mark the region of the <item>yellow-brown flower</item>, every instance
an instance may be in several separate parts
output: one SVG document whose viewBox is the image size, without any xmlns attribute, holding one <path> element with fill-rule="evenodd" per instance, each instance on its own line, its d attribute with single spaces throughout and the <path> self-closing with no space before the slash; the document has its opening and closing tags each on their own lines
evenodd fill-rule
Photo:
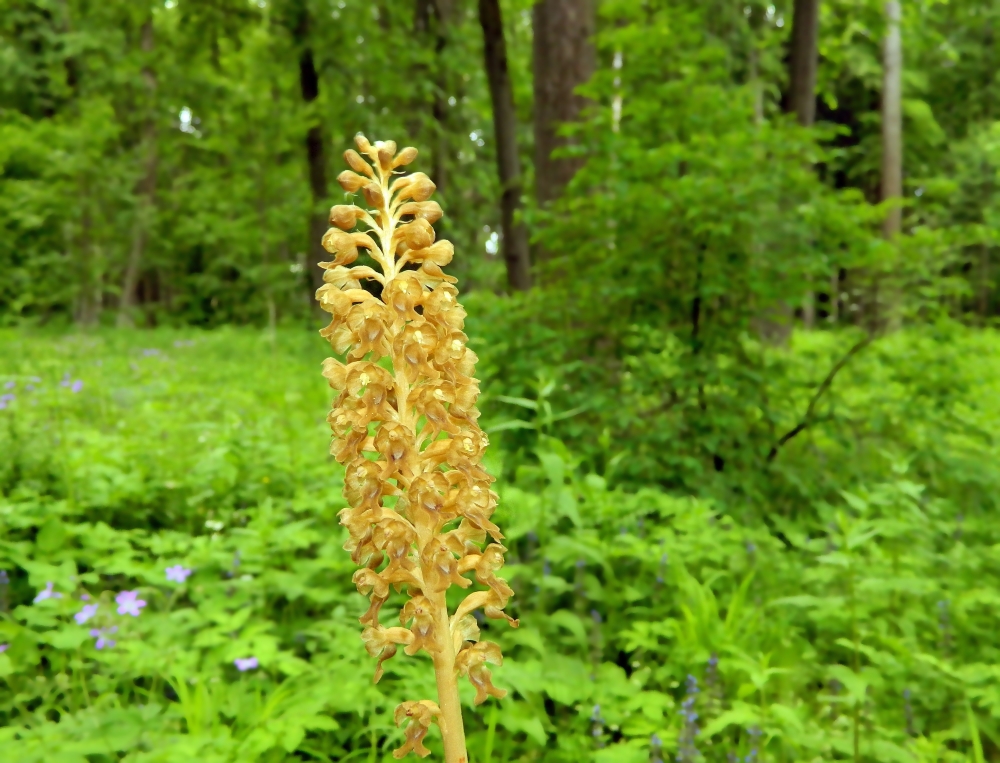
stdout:
<svg viewBox="0 0 1000 763">
<path fill-rule="evenodd" d="M 339 515 L 350 536 L 345 548 L 360 567 L 353 579 L 359 591 L 371 599 L 362 636 L 369 654 L 377 658 L 376 682 L 399 645 L 410 656 L 422 649 L 433 658 L 439 701 L 403 702 L 396 710 L 397 724 L 409 719 L 405 744 L 394 753 L 400 758 L 411 750 L 424 757 L 430 751 L 422 744 L 432 722 L 440 725 L 447 763 L 468 763 L 457 685 L 458 675 L 467 676 L 476 690 L 475 704 L 506 693 L 493 685 L 486 663 L 502 663 L 498 645 L 481 640 L 473 611 L 481 608 L 487 617 L 519 624 L 502 611 L 514 592 L 496 573 L 503 565 L 502 533 L 491 520 L 497 503 L 490 476 L 479 463 L 489 441 L 478 426 L 476 360 L 463 332 L 465 312 L 457 300 L 456 280 L 442 271 L 455 254 L 451 242 L 436 240 L 432 224 L 442 217 L 441 206 L 429 199 L 436 187 L 424 173 L 400 175 L 397 170 L 417 158 L 416 148 L 397 149 L 393 141 L 371 143 L 358 134 L 357 149 L 343 154 L 349 168 L 337 178 L 346 192 L 363 194 L 369 208 L 341 204 L 330 209 L 331 228 L 321 242 L 332 256 L 316 298 L 333 319 L 321 333 L 348 362 L 327 359 L 322 373 L 339 395 L 328 418 L 333 432 L 331 452 L 345 467 L 345 495 L 350 505 Z M 400 615 L 401 626 L 385 627 L 378 618 L 393 586 L 409 595 Z M 486 589 L 473 592 L 450 614 L 445 594 L 452 585 L 468 589 L 474 581 Z M 378 269 L 354 264 L 361 250 L 365 250 Z"/>
</svg>

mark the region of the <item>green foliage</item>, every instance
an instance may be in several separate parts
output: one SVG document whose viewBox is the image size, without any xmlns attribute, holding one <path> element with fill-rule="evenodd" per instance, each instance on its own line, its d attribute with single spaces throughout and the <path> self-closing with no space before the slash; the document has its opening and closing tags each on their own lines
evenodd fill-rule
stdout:
<svg viewBox="0 0 1000 763">
<path fill-rule="evenodd" d="M 835 405 L 856 432 L 818 427 L 786 467 L 824 478 L 791 514 L 776 517 L 787 543 L 748 516 L 742 499 L 682 497 L 652 485 L 629 491 L 614 487 L 546 432 L 589 413 L 560 417 L 552 383 L 540 382 L 534 401 L 495 393 L 483 402 L 487 425 L 513 421 L 512 410 L 535 414 L 530 453 L 493 450 L 492 470 L 506 472 L 497 519 L 507 535 L 517 631 L 489 628 L 508 656 L 496 679 L 513 694 L 500 705 L 466 713 L 472 760 L 646 761 L 654 734 L 672 758 L 688 733 L 681 704 L 694 695 L 698 750 L 707 762 L 756 753 L 759 760 L 990 760 L 997 746 L 1000 683 L 993 634 L 997 596 L 995 512 L 1000 350 L 986 335 L 953 330 L 944 337 L 901 335 L 860 355 L 839 383 Z M 398 739 L 387 698 L 428 680 L 429 671 L 400 660 L 387 663 L 386 687 L 374 685 L 355 619 L 366 607 L 349 582 L 352 568 L 335 515 L 342 503 L 339 467 L 325 456 L 327 393 L 317 372 L 322 345 L 298 333 L 260 334 L 228 330 L 52 336 L 6 333 L 0 371 L 6 406 L 1 412 L 0 566 L 10 579 L 0 590 L 0 732 L 6 761 L 384 760 Z M 815 335 L 784 355 L 792 382 L 832 349 Z M 136 590 L 146 604 L 137 618 L 118 613 L 113 598 L 123 590 Z M 97 650 L 89 629 L 116 627 L 114 646 Z M 168 581 L 164 570 L 179 564 L 194 571 L 183 583 Z M 73 620 L 87 602 L 99 606 L 84 625 Z M 240 673 L 233 661 L 253 656 L 260 666 Z M 61 598 L 34 599 L 50 580 Z"/>
<path fill-rule="evenodd" d="M 479 31 L 473 8 L 457 10 L 445 28 L 447 56 L 435 53 L 436 38 L 415 34 L 415 4 L 395 0 L 378 6 L 282 0 L 275 2 L 109 2 L 2 0 L 0 7 L 0 263 L 0 321 L 6 323 L 68 317 L 86 323 L 113 320 L 129 258 L 140 249 L 140 323 L 216 325 L 229 321 L 262 324 L 283 320 L 302 322 L 310 307 L 308 216 L 312 209 L 304 135 L 317 119 L 322 125 L 328 187 L 320 211 L 342 198 L 334 181 L 339 155 L 359 130 L 417 144 L 428 172 L 447 159 L 447 178 L 439 178 L 441 201 L 449 212 L 449 235 L 462 250 L 480 250 L 498 216 L 493 204 L 494 174 L 483 136 L 491 123 L 479 49 L 464 42 Z M 312 50 L 320 77 L 319 98 L 306 103 L 301 92 L 299 61 L 303 48 Z M 500 274 L 497 259 L 463 258 L 460 273 L 492 286 Z M 148 152 L 155 156 L 151 210 L 144 209 L 141 191 Z M 436 98 L 446 105 L 440 120 L 431 112 Z M 145 23 L 153 29 L 149 51 L 143 48 Z"/>
</svg>

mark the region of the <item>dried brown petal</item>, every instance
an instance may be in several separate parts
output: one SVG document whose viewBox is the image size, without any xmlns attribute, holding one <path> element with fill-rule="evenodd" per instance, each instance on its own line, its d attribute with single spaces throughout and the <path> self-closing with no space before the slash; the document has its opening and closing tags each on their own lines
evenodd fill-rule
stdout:
<svg viewBox="0 0 1000 763">
<path fill-rule="evenodd" d="M 406 216 L 411 215 L 423 219 L 432 224 L 438 221 L 443 215 L 443 211 L 438 202 L 431 200 L 421 202 L 408 202 L 400 206 L 398 212 L 399 216 Z"/>
<path fill-rule="evenodd" d="M 355 193 L 365 185 L 368 181 L 366 178 L 354 172 L 346 170 L 339 174 L 337 178 L 338 182 L 345 191 L 349 193 Z"/>
<path fill-rule="evenodd" d="M 435 231 L 429 222 L 422 218 L 417 218 L 411 222 L 402 226 L 397 229 L 397 234 L 406 244 L 409 249 L 414 250 L 420 250 L 430 246 L 434 242 L 435 236 Z"/>
<path fill-rule="evenodd" d="M 497 665 L 502 665 L 503 660 L 500 648 L 496 643 L 483 641 L 478 643 L 468 645 L 456 656 L 456 667 L 461 675 L 468 676 L 476 691 L 474 703 L 478 705 L 484 702 L 491 696 L 501 699 L 506 695 L 506 691 L 493 686 L 491 673 L 485 666 L 486 662 Z"/>
<path fill-rule="evenodd" d="M 381 169 L 385 172 L 391 171 L 393 162 L 393 153 L 385 146 L 378 149 L 378 162 Z"/>
<path fill-rule="evenodd" d="M 417 262 L 428 262 L 432 263 L 439 268 L 450 263 L 454 255 L 454 245 L 449 241 L 441 240 L 426 248 L 418 249 L 407 253 L 407 257 L 410 261 Z"/>
<path fill-rule="evenodd" d="M 364 213 L 361 209 L 353 205 L 336 205 L 331 208 L 329 218 L 330 224 L 344 231 L 348 231 L 354 228 L 358 220 Z"/>
<path fill-rule="evenodd" d="M 367 183 L 363 189 L 363 193 L 367 202 L 373 207 L 380 209 L 384 207 L 385 203 L 385 198 L 381 189 L 376 183 Z"/>
<path fill-rule="evenodd" d="M 408 165 L 414 161 L 418 154 L 418 150 L 413 147 L 406 147 L 397 154 L 393 162 L 392 167 L 395 168 Z"/>
<path fill-rule="evenodd" d="M 417 202 L 424 202 L 430 198 L 436 188 L 435 184 L 431 180 L 425 173 L 419 172 L 409 175 L 409 181 L 405 187 L 400 190 L 398 198 L 401 201 L 408 199 Z"/>
<path fill-rule="evenodd" d="M 344 152 L 343 156 L 347 164 L 356 172 L 364 175 L 370 178 L 374 178 L 374 173 L 371 166 L 366 162 L 362 158 L 354 149 L 349 149 Z"/>
<path fill-rule="evenodd" d="M 365 628 L 362 634 L 362 639 L 369 654 L 378 659 L 376 670 L 374 676 L 373 683 L 378 683 L 383 674 L 383 663 L 395 655 L 397 644 L 407 644 L 413 638 L 408 630 L 403 628 L 384 628 L 379 626 Z"/>
<path fill-rule="evenodd" d="M 410 630 L 414 639 L 407 645 L 404 651 L 411 656 L 421 649 L 423 649 L 432 655 L 440 649 L 435 638 L 433 616 L 429 600 L 421 595 L 416 595 L 406 602 L 400 614 L 400 621 L 404 624 L 411 623 Z"/>
<path fill-rule="evenodd" d="M 327 263 L 322 263 L 322 267 L 327 268 L 351 264 L 358 258 L 358 248 L 350 235 L 339 228 L 332 228 L 327 231 L 322 240 L 322 244 L 325 250 L 334 255 L 334 261 Z"/>
<path fill-rule="evenodd" d="M 416 702 L 412 701 L 403 702 L 395 709 L 394 718 L 397 727 L 406 719 L 410 721 L 405 732 L 405 742 L 401 747 L 393 751 L 393 756 L 397 759 L 401 759 L 411 750 L 415 752 L 421 757 L 426 757 L 430 752 L 423 743 L 432 722 L 436 722 L 441 712 L 437 704 L 428 700 L 421 700 Z"/>
</svg>

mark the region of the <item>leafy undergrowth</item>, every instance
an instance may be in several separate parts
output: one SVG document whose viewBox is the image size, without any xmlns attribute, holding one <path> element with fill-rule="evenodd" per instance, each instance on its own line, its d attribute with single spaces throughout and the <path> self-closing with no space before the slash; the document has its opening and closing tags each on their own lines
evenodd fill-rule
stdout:
<svg viewBox="0 0 1000 763">
<path fill-rule="evenodd" d="M 342 549 L 340 468 L 326 454 L 329 392 L 318 372 L 323 346 L 311 335 L 227 330 L 207 333 L 166 331 L 59 336 L 0 334 L 0 744 L 5 762 L 387 760 L 401 738 L 391 711 L 402 700 L 433 696 L 432 671 L 423 659 L 395 657 L 377 687 L 356 619 L 366 606 L 350 582 L 354 566 Z M 846 376 L 839 393 L 871 428 L 873 411 L 924 441 L 962 453 L 965 472 L 922 480 L 904 457 L 887 459 L 883 476 L 811 506 L 809 524 L 783 519 L 780 541 L 741 507 L 647 489 L 624 492 L 585 470 L 561 442 L 541 434 L 533 457 L 509 468 L 496 521 L 506 533 L 518 631 L 482 625 L 503 647 L 507 662 L 495 672 L 509 698 L 466 712 L 472 762 L 523 761 L 975 761 L 997 759 L 1000 739 L 1000 671 L 996 641 L 1000 548 L 990 508 L 960 486 L 995 478 L 991 446 L 966 447 L 934 422 L 976 410 L 975 443 L 999 436 L 993 400 L 974 384 L 994 347 L 983 333 L 949 361 L 906 380 L 868 359 Z M 915 422 L 912 405 L 930 386 L 950 387 L 954 405 Z M 484 399 L 487 425 L 510 412 Z M 899 339 L 893 353 L 920 353 L 920 341 Z M 504 453 L 493 452 L 490 468 L 499 474 Z"/>
</svg>

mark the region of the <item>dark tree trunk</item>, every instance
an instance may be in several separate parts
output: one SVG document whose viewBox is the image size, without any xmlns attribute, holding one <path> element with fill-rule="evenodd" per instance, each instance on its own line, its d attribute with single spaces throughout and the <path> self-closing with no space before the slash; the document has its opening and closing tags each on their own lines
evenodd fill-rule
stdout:
<svg viewBox="0 0 1000 763">
<path fill-rule="evenodd" d="M 439 194 L 447 194 L 449 184 L 448 171 L 448 146 L 449 124 L 448 86 L 446 52 L 448 41 L 448 26 L 451 10 L 451 0 L 417 0 L 415 16 L 415 33 L 428 40 L 434 51 L 433 71 L 430 77 L 434 88 L 431 107 L 434 134 L 432 140 L 431 169 L 430 174 Z"/>
<path fill-rule="evenodd" d="M 498 170 L 501 189 L 501 218 L 502 248 L 509 286 L 515 290 L 527 290 L 530 286 L 530 266 L 527 235 L 524 225 L 514 219 L 520 206 L 521 176 L 517 144 L 517 121 L 513 98 L 500 5 L 498 0 L 479 0 L 479 14 L 484 36 L 484 57 L 492 104 Z"/>
<path fill-rule="evenodd" d="M 309 259 L 307 265 L 310 282 L 317 290 L 323 283 L 323 270 L 316 264 L 327 259 L 327 254 L 321 244 L 322 238 L 328 227 L 328 218 L 326 209 L 329 205 L 325 135 L 322 123 L 318 114 L 314 112 L 311 116 L 312 123 L 307 132 L 305 142 L 312 204 L 309 219 Z M 310 19 L 306 8 L 302 6 L 293 35 L 299 50 L 299 77 L 301 94 L 305 104 L 314 104 L 319 96 L 319 79 L 309 38 Z"/>
<path fill-rule="evenodd" d="M 136 303 L 136 293 L 142 269 L 155 203 L 157 163 L 157 135 L 155 111 L 157 80 L 151 60 L 154 43 L 153 16 L 149 15 L 141 29 L 141 47 L 147 61 L 142 69 L 142 76 L 149 101 L 147 107 L 140 148 L 142 156 L 143 172 L 137 188 L 137 209 L 132 234 L 132 239 L 124 277 L 117 321 L 118 326 L 131 326 L 134 320 L 132 313 Z"/>
<path fill-rule="evenodd" d="M 591 40 L 595 27 L 593 0 L 540 0 L 533 8 L 533 49 L 536 195 L 539 203 L 544 204 L 557 198 L 582 164 L 577 158 L 552 159 L 551 155 L 554 150 L 566 145 L 566 138 L 556 135 L 560 124 L 577 120 L 587 100 L 573 91 L 588 80 L 595 70 L 595 55 Z"/>
<path fill-rule="evenodd" d="M 800 124 L 807 127 L 814 124 L 816 109 L 816 82 L 818 54 L 819 6 L 821 0 L 795 0 L 793 14 L 789 63 L 789 79 L 790 87 L 787 100 L 787 111 L 796 115 Z"/>
<path fill-rule="evenodd" d="M 818 60 L 819 0 L 794 0 L 789 63 L 789 89 L 786 100 L 786 112 L 795 115 L 800 125 L 810 127 L 815 123 L 816 107 L 816 83 Z M 815 294 L 810 291 L 804 297 L 802 305 L 803 325 L 812 330 L 815 322 Z"/>
</svg>

